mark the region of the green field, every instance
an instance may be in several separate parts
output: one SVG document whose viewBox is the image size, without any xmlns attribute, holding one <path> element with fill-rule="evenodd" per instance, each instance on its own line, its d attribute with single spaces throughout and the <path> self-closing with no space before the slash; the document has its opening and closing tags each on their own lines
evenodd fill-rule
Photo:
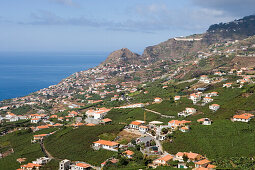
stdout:
<svg viewBox="0 0 255 170">
<path fill-rule="evenodd" d="M 33 134 L 30 132 L 26 130 L 21 130 L 23 131 L 17 131 L 7 135 L 0 137 L 0 148 L 3 149 L 7 150 L 11 148 L 15 149 L 14 150 L 14 153 L 2 159 L 0 159 L 0 169 L 3 170 L 11 170 L 16 169 L 20 167 L 20 164 L 15 160 L 18 158 L 27 158 L 27 162 L 21 164 L 24 164 L 30 162 L 36 159 L 37 158 L 44 156 L 43 152 L 42 152 L 39 143 L 31 144 L 31 139 L 33 138 Z"/>
<path fill-rule="evenodd" d="M 111 157 L 117 153 L 105 150 L 94 151 L 91 147 L 92 144 L 99 139 L 98 135 L 105 133 L 113 133 L 117 134 L 123 127 L 122 125 L 107 125 L 105 126 L 101 126 L 89 127 L 85 126 L 75 129 L 69 128 L 65 128 L 46 138 L 45 143 L 46 148 L 55 158 L 60 159 L 68 159 L 74 161 L 84 161 L 89 163 L 93 165 L 99 165 L 107 159 Z"/>
</svg>

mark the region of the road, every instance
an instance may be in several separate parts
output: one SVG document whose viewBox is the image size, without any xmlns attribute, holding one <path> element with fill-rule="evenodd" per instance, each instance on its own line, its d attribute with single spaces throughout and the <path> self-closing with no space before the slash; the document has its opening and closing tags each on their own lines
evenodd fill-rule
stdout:
<svg viewBox="0 0 255 170">
<path fill-rule="evenodd" d="M 145 111 L 146 109 L 146 111 L 154 113 L 160 115 L 161 117 L 168 118 L 175 118 L 175 116 L 172 116 L 164 115 L 158 112 L 144 108 Z"/>
</svg>

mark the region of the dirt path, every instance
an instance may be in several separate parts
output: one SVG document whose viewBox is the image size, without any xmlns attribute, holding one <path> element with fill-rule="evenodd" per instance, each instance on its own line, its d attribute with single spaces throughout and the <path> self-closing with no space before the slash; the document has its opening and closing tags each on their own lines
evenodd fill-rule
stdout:
<svg viewBox="0 0 255 170">
<path fill-rule="evenodd" d="M 44 153 L 47 157 L 51 159 L 55 159 L 46 149 L 43 142 L 41 143 L 40 144 L 41 148 Z"/>
<path fill-rule="evenodd" d="M 145 110 L 149 112 L 150 112 L 160 115 L 161 117 L 168 118 L 175 118 L 175 116 L 172 116 L 164 115 L 158 112 L 151 110 L 147 109 L 143 109 Z"/>
</svg>

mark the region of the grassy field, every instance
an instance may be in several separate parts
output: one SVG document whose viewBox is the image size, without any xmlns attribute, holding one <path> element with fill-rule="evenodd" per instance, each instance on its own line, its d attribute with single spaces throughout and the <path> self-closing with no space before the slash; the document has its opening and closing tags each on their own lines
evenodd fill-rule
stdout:
<svg viewBox="0 0 255 170">
<path fill-rule="evenodd" d="M 95 140 L 96 142 L 99 138 L 98 136 L 105 133 L 113 133 L 117 134 L 123 127 L 122 125 L 108 125 L 104 126 L 100 126 L 90 127 L 85 126 L 75 129 L 69 128 L 65 128 L 48 137 L 45 141 L 45 146 L 48 151 L 55 157 L 59 159 L 69 159 L 73 161 L 84 161 L 94 165 L 98 165 L 104 161 L 108 158 L 116 154 L 117 153 L 105 150 L 94 151 L 91 146 Z"/>
<path fill-rule="evenodd" d="M 27 161 L 24 163 L 30 162 L 36 159 L 37 158 L 44 156 L 43 152 L 42 152 L 39 144 L 31 144 L 31 140 L 33 135 L 31 132 L 24 130 L 22 131 L 17 131 L 7 135 L 0 137 L 0 148 L 4 148 L 8 149 L 12 148 L 14 149 L 14 153 L 2 159 L 0 159 L 0 170 L 11 170 L 16 169 L 20 167 L 20 164 L 15 160 L 18 158 L 27 158 Z"/>
<path fill-rule="evenodd" d="M 144 110 L 141 108 L 137 108 L 133 109 L 114 109 L 109 112 L 108 111 L 107 117 L 113 120 L 113 123 L 117 124 L 119 123 L 123 123 L 128 124 L 132 121 L 137 120 L 144 120 Z M 166 122 L 170 121 L 164 118 L 161 118 L 160 115 L 146 111 L 146 120 L 147 122 L 156 120 L 164 122 Z"/>
</svg>

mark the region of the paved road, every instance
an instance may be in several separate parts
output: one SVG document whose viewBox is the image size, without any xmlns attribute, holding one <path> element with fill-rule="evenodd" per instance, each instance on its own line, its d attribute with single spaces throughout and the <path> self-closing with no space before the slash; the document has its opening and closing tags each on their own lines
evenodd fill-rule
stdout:
<svg viewBox="0 0 255 170">
<path fill-rule="evenodd" d="M 144 110 L 146 110 L 146 111 L 154 113 L 160 115 L 161 117 L 170 118 L 175 118 L 175 116 L 172 116 L 164 115 L 158 112 L 151 110 L 145 108 Z"/>
</svg>

